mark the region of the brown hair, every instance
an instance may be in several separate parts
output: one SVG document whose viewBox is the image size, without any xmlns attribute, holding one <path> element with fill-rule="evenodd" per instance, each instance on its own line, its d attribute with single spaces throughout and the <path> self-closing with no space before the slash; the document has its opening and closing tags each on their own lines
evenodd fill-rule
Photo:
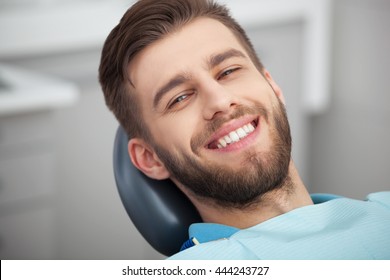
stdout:
<svg viewBox="0 0 390 280">
<path fill-rule="evenodd" d="M 99 70 L 99 79 L 105 98 L 106 103 L 130 137 L 140 137 L 146 140 L 150 140 L 150 133 L 146 125 L 143 121 L 136 95 L 132 91 L 128 73 L 128 65 L 135 56 L 142 50 L 154 42 L 161 39 L 166 35 L 181 28 L 198 17 L 205 17 L 217 20 L 231 30 L 245 49 L 258 70 L 262 72 L 263 68 L 248 37 L 243 29 L 230 15 L 229 11 L 226 7 L 211 0 L 139 0 L 126 12 L 119 23 L 111 32 L 104 43 Z"/>
</svg>

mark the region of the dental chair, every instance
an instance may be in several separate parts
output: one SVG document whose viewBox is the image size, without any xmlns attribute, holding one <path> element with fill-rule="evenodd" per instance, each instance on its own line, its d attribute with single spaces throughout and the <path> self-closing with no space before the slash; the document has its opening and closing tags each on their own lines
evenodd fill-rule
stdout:
<svg viewBox="0 0 390 280">
<path fill-rule="evenodd" d="M 201 222 L 201 219 L 196 209 L 186 196 L 169 180 L 159 181 L 151 179 L 135 168 L 130 159 L 128 153 L 128 137 L 122 126 L 117 129 L 114 145 L 114 152 L 113 159 L 115 180 L 123 204 L 130 218 L 138 230 L 151 246 L 163 255 L 170 256 L 180 251 L 181 246 L 188 238 L 188 228 L 190 224 Z"/>
</svg>

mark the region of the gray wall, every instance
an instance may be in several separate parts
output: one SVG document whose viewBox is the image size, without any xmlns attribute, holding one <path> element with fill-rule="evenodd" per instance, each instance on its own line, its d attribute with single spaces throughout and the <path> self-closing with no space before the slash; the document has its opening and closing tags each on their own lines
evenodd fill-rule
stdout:
<svg viewBox="0 0 390 280">
<path fill-rule="evenodd" d="M 47 249 L 50 253 L 43 256 L 57 259 L 153 259 L 162 258 L 142 237 L 135 228 L 128 217 L 122 205 L 116 189 L 112 165 L 112 151 L 117 122 L 105 106 L 102 93 L 97 81 L 97 70 L 100 58 L 100 48 L 77 52 L 65 53 L 54 53 L 43 56 L 28 56 L 2 61 L 28 69 L 64 78 L 77 84 L 80 89 L 80 99 L 74 106 L 45 113 L 45 117 L 53 139 L 52 144 L 55 155 L 53 174 L 55 184 L 53 198 L 50 202 L 54 222 L 50 223 L 53 247 Z M 23 258 L 23 253 L 1 257 L 4 258 Z M 36 113 L 26 114 L 18 117 L 28 119 L 33 117 Z M 42 258 L 42 253 L 35 256 L 30 254 L 28 258 Z M 14 176 L 20 176 L 16 171 Z"/>
<path fill-rule="evenodd" d="M 389 107 L 390 103 L 389 67 L 390 63 L 390 0 L 338 0 L 334 3 L 332 73 L 331 100 L 330 107 L 326 113 L 312 118 L 311 122 L 310 171 L 310 189 L 314 192 L 329 192 L 363 199 L 367 193 L 382 190 L 390 190 L 390 111 Z"/>
</svg>

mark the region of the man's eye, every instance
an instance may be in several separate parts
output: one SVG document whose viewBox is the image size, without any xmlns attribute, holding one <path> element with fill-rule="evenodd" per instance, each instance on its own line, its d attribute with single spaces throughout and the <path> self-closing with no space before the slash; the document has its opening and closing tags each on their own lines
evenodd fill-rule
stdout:
<svg viewBox="0 0 390 280">
<path fill-rule="evenodd" d="M 168 108 L 172 108 L 173 107 L 179 103 L 183 102 L 186 99 L 191 95 L 189 94 L 185 94 L 181 95 L 175 98 L 168 104 Z"/>
<path fill-rule="evenodd" d="M 222 79 L 227 76 L 240 69 L 238 68 L 233 68 L 226 70 L 221 73 L 218 78 L 218 79 Z"/>
<path fill-rule="evenodd" d="M 173 101 L 176 103 L 178 103 L 186 99 L 187 97 L 188 99 L 188 95 L 182 95 L 180 96 Z"/>
</svg>

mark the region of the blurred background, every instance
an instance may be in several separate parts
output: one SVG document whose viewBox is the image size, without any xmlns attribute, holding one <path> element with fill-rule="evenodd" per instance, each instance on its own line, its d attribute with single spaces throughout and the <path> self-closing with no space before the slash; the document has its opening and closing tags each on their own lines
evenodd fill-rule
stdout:
<svg viewBox="0 0 390 280">
<path fill-rule="evenodd" d="M 113 0 L 0 0 L 0 259 L 159 259 L 164 257 L 153 250 L 143 239 L 131 223 L 122 205 L 115 185 L 112 168 L 112 149 L 117 122 L 105 106 L 97 78 L 101 47 L 110 30 L 116 25 L 124 12 L 135 1 Z M 225 0 L 249 34 L 263 62 L 284 91 L 293 134 L 293 156 L 309 192 L 333 193 L 363 200 L 368 193 L 390 189 L 390 124 L 389 66 L 390 62 L 390 0 L 315 0 L 233 1 Z"/>
</svg>

